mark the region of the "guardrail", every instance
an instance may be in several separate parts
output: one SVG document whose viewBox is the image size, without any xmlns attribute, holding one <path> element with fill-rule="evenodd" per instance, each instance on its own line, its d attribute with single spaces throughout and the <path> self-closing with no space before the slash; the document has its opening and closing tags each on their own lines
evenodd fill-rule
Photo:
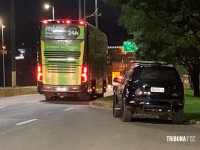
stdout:
<svg viewBox="0 0 200 150">
<path fill-rule="evenodd" d="M 20 95 L 36 94 L 38 94 L 37 89 L 37 87 L 35 86 L 30 86 L 22 87 L 18 86 L 20 87 L 4 87 L 0 88 L 0 97 L 8 97 Z"/>
</svg>

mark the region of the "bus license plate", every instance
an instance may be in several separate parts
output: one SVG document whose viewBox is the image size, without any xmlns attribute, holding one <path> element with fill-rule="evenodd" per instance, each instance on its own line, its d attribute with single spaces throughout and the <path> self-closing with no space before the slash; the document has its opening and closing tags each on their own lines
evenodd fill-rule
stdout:
<svg viewBox="0 0 200 150">
<path fill-rule="evenodd" d="M 66 92 L 68 89 L 65 87 L 57 87 L 56 90 L 58 92 Z"/>
<path fill-rule="evenodd" d="M 164 93 L 164 88 L 155 87 L 151 87 L 151 92 Z"/>
</svg>

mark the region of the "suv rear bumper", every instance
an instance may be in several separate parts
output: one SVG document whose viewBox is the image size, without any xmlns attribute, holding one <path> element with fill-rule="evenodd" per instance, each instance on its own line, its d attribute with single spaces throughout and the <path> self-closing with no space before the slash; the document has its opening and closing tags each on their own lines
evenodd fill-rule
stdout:
<svg viewBox="0 0 200 150">
<path fill-rule="evenodd" d="M 155 115 L 163 115 L 168 114 L 169 116 L 173 112 L 177 110 L 183 109 L 184 105 L 181 103 L 176 99 L 152 99 L 154 100 L 148 99 L 136 99 L 129 101 L 127 104 L 133 108 L 133 112 L 136 113 L 141 113 Z"/>
</svg>

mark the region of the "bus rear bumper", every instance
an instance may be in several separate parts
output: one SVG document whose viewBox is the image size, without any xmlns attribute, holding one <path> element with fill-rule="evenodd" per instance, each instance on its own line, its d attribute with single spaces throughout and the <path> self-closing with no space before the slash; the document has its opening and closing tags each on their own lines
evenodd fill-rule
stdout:
<svg viewBox="0 0 200 150">
<path fill-rule="evenodd" d="M 80 85 L 72 85 L 68 86 L 60 85 L 48 85 L 46 84 L 38 83 L 37 87 L 38 93 L 42 94 L 49 93 L 54 93 L 55 97 L 57 95 L 59 96 L 60 95 L 64 96 L 62 95 L 68 95 L 69 93 L 73 94 L 72 93 L 76 94 L 77 93 L 84 93 L 86 92 L 87 94 L 87 83 L 83 83 Z"/>
</svg>

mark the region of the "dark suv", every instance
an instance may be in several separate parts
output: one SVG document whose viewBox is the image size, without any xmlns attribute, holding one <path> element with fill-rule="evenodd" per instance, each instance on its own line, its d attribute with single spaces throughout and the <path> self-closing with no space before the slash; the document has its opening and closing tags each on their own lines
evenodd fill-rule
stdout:
<svg viewBox="0 0 200 150">
<path fill-rule="evenodd" d="M 164 120 L 171 119 L 173 124 L 178 124 L 182 122 L 183 115 L 184 101 L 184 91 L 183 84 L 177 71 L 173 66 L 168 64 L 164 62 L 144 61 L 135 61 L 133 65 L 130 69 L 126 71 L 123 80 L 113 79 L 120 82 L 114 91 L 113 110 L 113 117 L 121 117 L 124 122 L 132 121 L 133 114 L 146 114 L 155 116 L 159 116 L 159 118 Z"/>
</svg>

